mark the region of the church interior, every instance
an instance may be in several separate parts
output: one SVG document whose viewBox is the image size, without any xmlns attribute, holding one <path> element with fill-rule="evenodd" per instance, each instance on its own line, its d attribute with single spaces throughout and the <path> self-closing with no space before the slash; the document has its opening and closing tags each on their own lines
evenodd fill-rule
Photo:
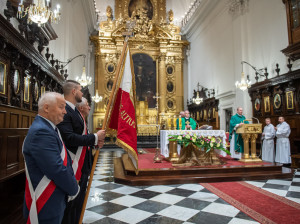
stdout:
<svg viewBox="0 0 300 224">
<path fill-rule="evenodd" d="M 116 144 L 116 135 L 114 131 L 106 130 L 105 142 L 95 160 L 82 215 L 82 223 L 142 224 L 157 223 L 165 224 L 170 223 L 231 223 L 300 223 L 300 14 L 300 0 L 0 0 L 0 223 L 26 223 L 22 213 L 25 187 L 25 163 L 22 151 L 23 143 L 30 127 L 38 113 L 38 101 L 45 92 L 57 92 L 63 94 L 64 83 L 68 80 L 77 80 L 82 87 L 82 92 L 90 106 L 90 112 L 86 119 L 89 132 L 95 133 L 104 127 L 115 87 L 120 84 L 116 77 L 122 71 L 122 50 L 126 41 L 130 53 L 134 87 L 137 145 L 139 172 L 130 162 L 129 154 Z M 272 125 L 272 157 L 269 161 L 265 158 L 268 124 Z M 287 136 L 278 135 L 280 127 L 284 122 L 289 128 Z M 287 156 L 288 160 L 280 160 L 278 148 Z M 197 144 L 204 145 L 203 141 L 212 142 L 202 151 Z M 191 120 L 196 122 L 191 132 L 182 133 L 192 125 Z M 243 119 L 233 124 L 234 116 Z M 240 152 L 236 150 L 236 144 L 242 144 Z M 184 120 L 188 110 L 190 117 Z M 283 144 L 282 137 L 288 142 Z M 183 129 L 181 122 L 186 122 Z M 182 110 L 185 115 L 180 117 Z M 235 153 L 241 157 L 234 157 Z"/>
</svg>

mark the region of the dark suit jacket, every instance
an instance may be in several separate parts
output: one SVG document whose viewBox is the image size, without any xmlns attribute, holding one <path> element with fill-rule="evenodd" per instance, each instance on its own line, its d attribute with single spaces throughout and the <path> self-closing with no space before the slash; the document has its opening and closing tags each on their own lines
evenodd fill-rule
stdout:
<svg viewBox="0 0 300 224">
<path fill-rule="evenodd" d="M 32 184 L 34 189 L 35 189 L 42 178 L 45 174 L 51 181 L 52 179 L 57 187 L 38 215 L 39 220 L 46 220 L 62 215 L 66 206 L 66 200 L 68 195 L 74 196 L 78 190 L 78 185 L 75 178 L 71 165 L 72 164 L 71 159 L 67 153 L 68 158 L 67 167 L 64 166 L 60 155 L 63 145 L 58 135 L 48 121 L 37 115 L 29 130 L 24 143 L 23 152 Z M 24 204 L 23 208 L 24 216 L 27 219 L 29 213 L 24 199 Z"/>
<path fill-rule="evenodd" d="M 73 153 L 76 154 L 77 150 L 79 146 L 93 146 L 95 143 L 95 136 L 94 134 L 82 135 L 84 129 L 84 125 L 83 121 L 80 117 L 79 113 L 75 111 L 67 104 L 66 103 L 66 108 L 67 114 L 65 114 L 63 122 L 57 125 L 67 148 L 69 150 Z M 89 174 L 91 165 L 90 166 L 91 160 L 90 150 L 89 152 L 86 152 L 85 160 L 84 164 L 82 168 L 82 174 Z"/>
</svg>

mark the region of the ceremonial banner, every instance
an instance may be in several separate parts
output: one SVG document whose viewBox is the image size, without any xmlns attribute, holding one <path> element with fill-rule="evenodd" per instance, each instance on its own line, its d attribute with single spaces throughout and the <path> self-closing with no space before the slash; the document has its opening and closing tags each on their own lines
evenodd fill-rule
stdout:
<svg viewBox="0 0 300 224">
<path fill-rule="evenodd" d="M 127 51 L 124 62 L 121 69 L 119 78 L 116 82 L 115 92 L 111 92 L 114 94 L 112 105 L 113 103 L 112 109 L 110 115 L 108 119 L 109 122 L 108 131 L 113 131 L 117 133 L 117 137 L 116 144 L 118 145 L 128 152 L 129 157 L 131 160 L 137 172 L 138 169 L 137 134 L 136 116 L 135 113 L 135 87 L 134 76 L 132 66 L 132 62 L 130 54 L 128 48 Z"/>
</svg>

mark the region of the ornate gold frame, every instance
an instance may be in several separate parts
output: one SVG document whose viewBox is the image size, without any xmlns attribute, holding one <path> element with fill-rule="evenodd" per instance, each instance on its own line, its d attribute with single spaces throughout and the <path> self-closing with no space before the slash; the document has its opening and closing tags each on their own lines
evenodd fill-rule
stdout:
<svg viewBox="0 0 300 224">
<path fill-rule="evenodd" d="M 116 69 L 116 65 L 117 67 L 116 63 L 111 62 L 107 62 L 105 66 L 105 69 L 108 74 L 114 74 L 114 73 Z M 111 73 L 108 69 L 109 64 L 110 65 L 113 64 L 114 68 L 112 72 Z"/>
<path fill-rule="evenodd" d="M 255 111 L 260 111 L 261 107 L 261 100 L 258 98 L 256 98 L 254 103 L 254 107 Z M 259 108 L 256 108 L 257 102 L 258 101 Z"/>
<path fill-rule="evenodd" d="M 0 92 L 0 94 L 5 95 L 6 93 L 6 85 L 7 71 L 7 64 L 1 61 L 0 62 L 1 67 L 3 64 L 3 80 L 0 81 L 3 81 L 3 91 Z"/>
<path fill-rule="evenodd" d="M 273 105 L 275 109 L 279 109 L 281 107 L 282 103 L 281 97 L 280 94 L 276 93 L 278 94 L 275 94 L 273 101 Z M 279 97 L 279 101 L 280 103 L 278 107 L 275 102 L 276 98 L 277 95 Z"/>
<path fill-rule="evenodd" d="M 286 94 L 286 101 L 287 109 L 289 110 L 293 110 L 294 108 L 294 102 L 293 91 L 287 91 Z M 288 99 L 290 95 L 291 99 L 291 105 L 289 105 L 289 100 Z"/>
<path fill-rule="evenodd" d="M 45 93 L 46 89 L 45 86 L 41 86 L 41 90 L 40 93 L 41 91 L 41 96 Z"/>
<path fill-rule="evenodd" d="M 175 69 L 174 65 L 170 64 L 169 64 L 167 65 L 166 66 L 166 74 L 169 76 L 174 75 L 175 71 Z M 171 74 L 169 73 L 168 72 L 168 68 L 171 67 L 172 67 L 172 71 L 173 70 Z"/>
<path fill-rule="evenodd" d="M 270 100 L 270 96 L 264 96 L 264 112 L 268 113 L 268 111 L 269 113 L 271 109 L 270 106 L 271 108 Z M 267 101 L 269 106 L 267 109 Z"/>
</svg>

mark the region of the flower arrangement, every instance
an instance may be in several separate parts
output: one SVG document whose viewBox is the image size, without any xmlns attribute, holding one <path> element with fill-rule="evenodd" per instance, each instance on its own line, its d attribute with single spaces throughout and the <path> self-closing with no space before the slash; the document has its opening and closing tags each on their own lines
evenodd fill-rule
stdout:
<svg viewBox="0 0 300 224">
<path fill-rule="evenodd" d="M 222 140 L 222 138 L 218 137 L 210 136 L 204 137 L 206 136 L 198 136 L 195 134 L 192 135 L 190 132 L 182 132 L 181 134 L 177 135 L 169 135 L 169 141 L 176 141 L 180 144 L 185 146 L 183 147 L 187 147 L 190 144 L 192 144 L 196 146 L 198 148 L 205 148 L 207 153 L 213 149 L 218 149 L 223 151 L 230 155 L 230 153 L 227 149 L 223 147 Z"/>
</svg>

